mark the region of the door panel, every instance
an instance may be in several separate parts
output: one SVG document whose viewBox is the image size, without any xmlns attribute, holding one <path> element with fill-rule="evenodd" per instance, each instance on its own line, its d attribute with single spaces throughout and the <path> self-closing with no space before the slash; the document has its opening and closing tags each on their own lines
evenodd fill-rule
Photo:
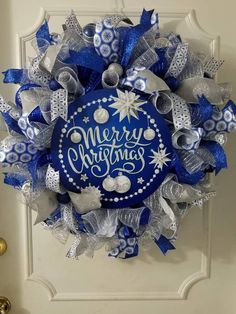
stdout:
<svg viewBox="0 0 236 314">
<path fill-rule="evenodd" d="M 82 256 L 79 261 L 69 260 L 65 257 L 71 238 L 67 246 L 63 246 L 39 225 L 33 226 L 35 217 L 25 206 L 23 200 L 8 187 L 1 183 L 0 196 L 1 201 L 0 214 L 0 236 L 7 240 L 9 248 L 7 253 L 0 258 L 0 293 L 8 297 L 12 303 L 11 313 L 34 314 L 45 313 L 56 314 L 82 312 L 86 314 L 103 313 L 161 313 L 217 313 L 235 313 L 235 302 L 233 296 L 236 291 L 235 244 L 234 246 L 236 214 L 234 210 L 233 183 L 236 176 L 236 160 L 233 143 L 235 136 L 231 136 L 228 148 L 230 170 L 218 176 L 215 182 L 218 193 L 217 198 L 202 209 L 193 208 L 185 219 L 176 242 L 177 250 L 171 252 L 165 257 L 153 246 L 146 251 L 142 249 L 138 259 L 124 260 L 108 258 L 103 250 L 97 251 L 93 260 Z M 49 19 L 50 30 L 59 32 L 65 17 L 73 7 L 82 25 L 92 21 L 107 13 L 122 10 L 136 22 L 142 7 L 150 8 L 155 7 L 160 13 L 161 28 L 166 31 L 176 31 L 196 49 L 218 57 L 221 48 L 221 57 L 227 59 L 227 63 L 217 79 L 223 81 L 227 79 L 231 80 L 236 91 L 236 80 L 233 74 L 236 60 L 236 43 L 231 31 L 236 22 L 229 23 L 234 5 L 232 0 L 224 8 L 224 19 L 220 17 L 224 4 L 217 4 L 210 19 L 206 11 L 214 1 L 208 1 L 207 9 L 204 1 L 160 1 L 158 9 L 155 1 L 143 1 L 137 4 L 132 1 L 104 1 L 98 4 L 91 1 L 66 1 L 26 0 L 0 0 L 1 20 L 0 37 L 2 45 L 0 59 L 1 71 L 12 66 L 24 66 L 29 55 L 33 55 L 31 41 L 37 28 L 45 18 Z M 192 8 L 196 8 L 204 28 L 222 37 L 221 46 L 217 36 L 208 34 L 201 29 Z M 13 95 L 13 87 L 0 85 L 2 94 L 10 99 Z"/>
</svg>

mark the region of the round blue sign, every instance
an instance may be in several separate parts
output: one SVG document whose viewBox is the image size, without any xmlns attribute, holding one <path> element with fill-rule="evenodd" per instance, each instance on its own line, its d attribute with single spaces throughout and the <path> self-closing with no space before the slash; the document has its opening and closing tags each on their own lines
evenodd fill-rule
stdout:
<svg viewBox="0 0 236 314">
<path fill-rule="evenodd" d="M 69 105 L 68 121 L 59 118 L 55 127 L 52 139 L 52 160 L 54 169 L 60 172 L 60 182 L 67 190 L 79 193 L 83 189 L 90 186 L 97 187 L 102 193 L 102 207 L 107 208 L 120 208 L 137 205 L 151 194 L 160 186 L 169 170 L 171 163 L 172 152 L 171 135 L 165 121 L 157 111 L 154 105 L 133 92 L 123 91 L 112 89 L 103 89 L 92 92 L 80 97 L 76 101 Z"/>
</svg>

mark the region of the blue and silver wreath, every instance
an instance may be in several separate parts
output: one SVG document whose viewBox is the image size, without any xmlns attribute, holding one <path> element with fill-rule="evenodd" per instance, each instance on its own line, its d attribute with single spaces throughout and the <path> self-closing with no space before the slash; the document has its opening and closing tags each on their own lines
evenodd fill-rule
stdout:
<svg viewBox="0 0 236 314">
<path fill-rule="evenodd" d="M 196 52 L 176 33 L 161 34 L 158 23 L 158 13 L 143 10 L 139 24 L 134 26 L 130 19 L 123 15 L 106 16 L 95 24 L 90 23 L 82 27 L 73 12 L 66 19 L 61 34 L 50 33 L 47 20 L 38 30 L 33 44 L 37 55 L 31 59 L 28 67 L 21 69 L 10 69 L 4 72 L 4 83 L 13 83 L 19 85 L 14 104 L 0 97 L 0 112 L 10 134 L 0 143 L 0 159 L 5 183 L 22 192 L 29 207 L 37 213 L 36 223 L 42 223 L 60 242 L 65 243 L 71 235 L 75 240 L 66 256 L 76 258 L 83 254 L 93 256 L 94 251 L 104 246 L 111 257 L 130 258 L 138 255 L 140 244 L 152 240 L 164 254 L 173 249 L 179 225 L 183 217 L 192 206 L 200 206 L 215 195 L 207 175 L 227 167 L 226 156 L 223 147 L 226 141 L 226 134 L 236 129 L 236 107 L 230 98 L 230 86 L 226 84 L 216 84 L 214 78 L 223 61 Z"/>
</svg>

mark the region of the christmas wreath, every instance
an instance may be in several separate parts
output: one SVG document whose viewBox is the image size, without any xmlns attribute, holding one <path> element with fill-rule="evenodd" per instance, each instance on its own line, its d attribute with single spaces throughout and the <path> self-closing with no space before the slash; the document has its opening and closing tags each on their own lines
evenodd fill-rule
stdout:
<svg viewBox="0 0 236 314">
<path fill-rule="evenodd" d="M 70 234 L 75 237 L 67 256 L 75 258 L 82 254 L 93 255 L 94 251 L 105 245 L 109 256 L 127 258 L 138 256 L 139 244 L 146 245 L 147 241 L 154 241 L 164 254 L 173 249 L 179 224 L 186 213 L 192 206 L 200 206 L 215 195 L 208 179 L 208 173 L 213 172 L 217 173 L 228 165 L 223 147 L 227 133 L 236 130 L 236 107 L 230 99 L 230 88 L 228 84 L 215 84 L 214 76 L 223 62 L 195 51 L 175 33 L 162 34 L 158 25 L 158 15 L 153 11 L 143 10 L 139 24 L 134 26 L 130 19 L 123 15 L 106 16 L 95 24 L 91 23 L 81 27 L 73 11 L 62 26 L 62 34 L 50 33 L 47 20 L 38 30 L 33 44 L 36 54 L 24 69 L 10 69 L 4 72 L 4 82 L 20 85 L 15 97 L 15 104 L 0 98 L 0 111 L 10 134 L 0 143 L 0 159 L 5 182 L 23 193 L 28 206 L 37 212 L 36 223 L 40 223 L 64 244 Z"/>
</svg>

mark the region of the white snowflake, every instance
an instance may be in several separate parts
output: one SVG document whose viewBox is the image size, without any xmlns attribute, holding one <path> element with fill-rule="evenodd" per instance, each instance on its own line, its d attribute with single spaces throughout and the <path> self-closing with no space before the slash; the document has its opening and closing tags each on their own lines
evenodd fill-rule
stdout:
<svg viewBox="0 0 236 314">
<path fill-rule="evenodd" d="M 84 181 L 84 182 L 88 180 L 88 178 L 87 174 L 81 174 L 80 180 Z"/>
<path fill-rule="evenodd" d="M 87 124 L 89 121 L 89 117 L 85 116 L 83 119 L 83 122 Z"/>
<path fill-rule="evenodd" d="M 130 121 L 131 116 L 139 120 L 138 115 L 138 111 L 142 111 L 144 110 L 140 107 L 147 102 L 145 101 L 139 100 L 137 99 L 141 96 L 134 94 L 136 93 L 126 91 L 124 92 L 117 90 L 117 93 L 118 97 L 116 97 L 112 96 L 112 97 L 115 101 L 114 103 L 109 106 L 110 107 L 116 109 L 115 113 L 113 115 L 119 114 L 119 120 L 121 122 L 127 116 L 129 123 Z"/>
<path fill-rule="evenodd" d="M 140 178 L 137 179 L 137 183 L 139 184 L 143 184 L 144 180 L 141 176 Z"/>
<path fill-rule="evenodd" d="M 153 155 L 154 156 L 148 156 L 153 159 L 152 160 L 149 164 L 154 164 L 155 166 L 154 165 L 155 169 L 157 167 L 162 170 L 164 165 L 167 165 L 167 161 L 168 162 L 172 160 L 167 157 L 171 153 L 166 153 L 166 148 L 164 149 L 158 149 L 158 151 L 156 152 L 153 150 L 152 149 Z"/>
</svg>

